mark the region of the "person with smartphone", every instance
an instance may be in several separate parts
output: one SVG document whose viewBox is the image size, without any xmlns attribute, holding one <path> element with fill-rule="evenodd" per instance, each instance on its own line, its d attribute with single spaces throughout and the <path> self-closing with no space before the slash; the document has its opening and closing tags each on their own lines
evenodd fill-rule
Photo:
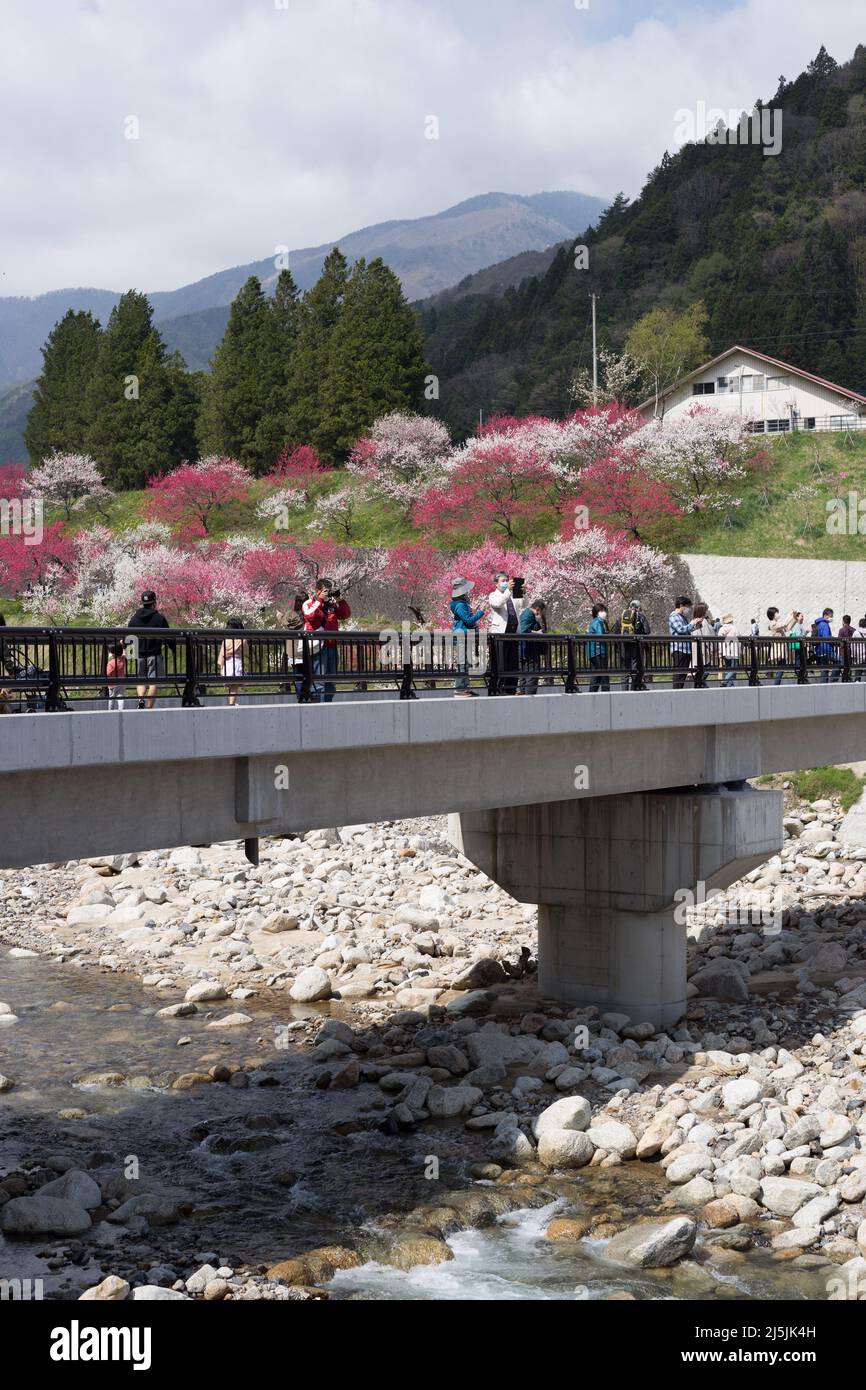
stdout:
<svg viewBox="0 0 866 1390">
<path fill-rule="evenodd" d="M 518 632 L 520 614 L 525 606 L 523 577 L 510 578 L 503 570 L 495 575 L 495 587 L 488 597 L 489 615 L 488 632 L 494 636 L 504 636 L 510 638 Z M 498 649 L 500 679 L 498 693 L 508 695 L 516 695 L 519 658 L 519 644 L 515 639 L 497 643 Z"/>
</svg>

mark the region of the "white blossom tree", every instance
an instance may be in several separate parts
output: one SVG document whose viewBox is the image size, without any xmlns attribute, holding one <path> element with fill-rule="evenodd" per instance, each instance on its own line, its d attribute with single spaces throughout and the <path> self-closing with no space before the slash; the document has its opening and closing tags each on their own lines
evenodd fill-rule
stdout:
<svg viewBox="0 0 866 1390">
<path fill-rule="evenodd" d="M 420 492 L 441 479 L 451 442 L 446 426 L 434 418 L 405 412 L 392 412 L 375 421 L 368 436 L 359 440 L 352 450 L 347 465 L 348 470 L 367 479 L 375 493 L 394 502 L 407 517 Z"/>
<path fill-rule="evenodd" d="M 97 464 L 89 455 L 60 452 L 56 451 L 31 470 L 24 483 L 29 495 L 47 503 L 62 506 L 67 520 L 71 518 L 73 510 L 80 510 L 89 503 L 96 503 L 101 511 L 104 503 L 114 494 L 105 484 Z"/>
</svg>

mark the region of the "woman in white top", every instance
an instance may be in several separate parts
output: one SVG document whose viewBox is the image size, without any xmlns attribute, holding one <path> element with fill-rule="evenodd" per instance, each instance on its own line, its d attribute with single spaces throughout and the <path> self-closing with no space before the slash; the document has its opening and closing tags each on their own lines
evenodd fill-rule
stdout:
<svg viewBox="0 0 866 1390">
<path fill-rule="evenodd" d="M 244 675 L 244 657 L 247 645 L 246 638 L 227 638 L 222 642 L 218 657 L 218 665 L 221 673 L 227 681 Z M 235 706 L 239 686 L 228 684 L 228 706 Z M 242 620 L 235 618 L 230 618 L 227 623 L 227 627 L 231 629 L 243 629 Z"/>
</svg>

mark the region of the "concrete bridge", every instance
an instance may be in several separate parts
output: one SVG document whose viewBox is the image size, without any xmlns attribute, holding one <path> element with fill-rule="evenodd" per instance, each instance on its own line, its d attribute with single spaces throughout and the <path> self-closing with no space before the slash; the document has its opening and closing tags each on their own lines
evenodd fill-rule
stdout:
<svg viewBox="0 0 866 1390">
<path fill-rule="evenodd" d="M 681 1015 L 685 998 L 685 930 L 674 921 L 675 893 L 698 885 L 725 887 L 779 850 L 782 840 L 782 795 L 745 787 L 742 780 L 767 772 L 866 758 L 866 682 L 822 685 L 487 698 L 470 701 L 397 701 L 18 715 L 0 718 L 0 866 L 14 867 L 49 861 L 450 812 L 452 837 L 468 857 L 521 901 L 539 903 L 539 980 L 546 993 L 572 1002 L 595 1002 L 664 1024 Z"/>
</svg>

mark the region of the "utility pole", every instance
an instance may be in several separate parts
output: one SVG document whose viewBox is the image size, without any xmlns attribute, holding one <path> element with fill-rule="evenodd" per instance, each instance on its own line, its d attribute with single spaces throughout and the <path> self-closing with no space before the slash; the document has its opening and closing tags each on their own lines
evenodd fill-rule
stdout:
<svg viewBox="0 0 866 1390">
<path fill-rule="evenodd" d="M 598 385 L 597 356 L 596 313 L 596 295 L 594 292 L 590 295 L 592 303 L 592 401 L 594 406 L 597 405 Z"/>
</svg>

